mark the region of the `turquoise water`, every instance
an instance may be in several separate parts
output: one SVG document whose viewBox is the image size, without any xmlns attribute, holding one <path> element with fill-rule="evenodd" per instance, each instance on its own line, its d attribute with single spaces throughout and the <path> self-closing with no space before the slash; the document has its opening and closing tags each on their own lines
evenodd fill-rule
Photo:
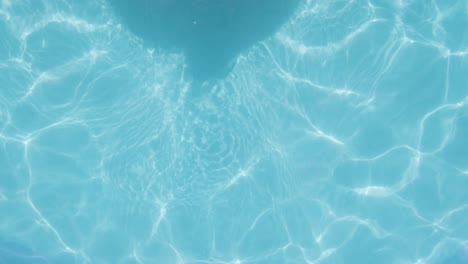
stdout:
<svg viewBox="0 0 468 264">
<path fill-rule="evenodd" d="M 252 45 L 266 38 L 275 32 L 289 17 L 296 10 L 299 0 L 157 0 L 138 0 L 134 1 L 120 0 L 109 0 L 118 18 L 130 30 L 145 41 L 146 46 L 153 47 L 158 47 L 177 52 L 183 52 L 190 76 L 195 81 L 202 82 L 208 79 L 225 77 L 235 64 L 236 56 L 241 52 L 246 50 Z"/>
<path fill-rule="evenodd" d="M 171 14 L 196 14 L 195 20 L 158 11 L 169 0 L 154 1 L 156 9 L 146 8 L 147 0 L 134 1 L 135 6 L 121 8 L 108 1 L 40 0 L 0 0 L 0 263 L 214 263 L 221 264 L 270 263 L 468 263 L 468 61 L 468 1 L 366 1 L 302 0 L 297 2 L 271 1 L 269 8 L 261 1 L 176 1 Z M 203 28 L 186 35 L 194 21 L 209 21 Z M 168 21 L 167 26 L 150 26 L 155 21 Z"/>
</svg>

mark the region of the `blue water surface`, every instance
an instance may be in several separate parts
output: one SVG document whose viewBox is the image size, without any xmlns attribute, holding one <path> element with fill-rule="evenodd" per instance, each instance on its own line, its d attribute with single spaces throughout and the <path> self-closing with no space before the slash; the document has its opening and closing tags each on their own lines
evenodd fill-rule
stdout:
<svg viewBox="0 0 468 264">
<path fill-rule="evenodd" d="M 468 263 L 468 4 L 467 0 L 398 1 L 291 0 L 237 0 L 138 0 L 126 2 L 119 0 L 0 0 L 0 263 L 192 263 L 196 264 L 295 263 L 438 263 L 455 264 Z"/>
</svg>

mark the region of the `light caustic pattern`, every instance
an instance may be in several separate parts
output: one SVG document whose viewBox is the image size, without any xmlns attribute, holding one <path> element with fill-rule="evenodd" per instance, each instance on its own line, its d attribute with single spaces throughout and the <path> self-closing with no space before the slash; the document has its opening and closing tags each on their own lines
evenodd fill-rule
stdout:
<svg viewBox="0 0 468 264">
<path fill-rule="evenodd" d="M 0 262 L 17 263 L 417 263 L 467 263 L 468 238 L 468 1 L 415 1 L 303 1 L 294 15 L 275 35 L 241 54 L 234 69 L 226 79 L 207 83 L 197 87 L 186 76 L 182 55 L 144 47 L 140 40 L 119 23 L 105 1 L 40 1 L 0 0 Z"/>
</svg>

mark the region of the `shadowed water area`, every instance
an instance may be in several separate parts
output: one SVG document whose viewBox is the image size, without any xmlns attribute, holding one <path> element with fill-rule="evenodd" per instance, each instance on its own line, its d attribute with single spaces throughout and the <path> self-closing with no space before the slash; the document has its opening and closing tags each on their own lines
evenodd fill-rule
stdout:
<svg viewBox="0 0 468 264">
<path fill-rule="evenodd" d="M 258 42 L 272 35 L 286 21 L 296 8 L 299 0 L 137 0 L 133 1 L 121 0 L 109 0 L 124 24 L 133 32 L 144 40 L 146 45 L 154 47 L 160 47 L 174 51 L 184 51 L 189 71 L 194 79 L 201 80 L 225 76 L 231 70 L 235 63 L 236 55 Z"/>
<path fill-rule="evenodd" d="M 468 26 L 467 1 L 298 0 L 297 7 L 290 1 L 239 0 L 183 1 L 93 0 L 0 0 L 0 264 L 115 264 L 288 264 L 375 264 L 468 264 Z"/>
</svg>

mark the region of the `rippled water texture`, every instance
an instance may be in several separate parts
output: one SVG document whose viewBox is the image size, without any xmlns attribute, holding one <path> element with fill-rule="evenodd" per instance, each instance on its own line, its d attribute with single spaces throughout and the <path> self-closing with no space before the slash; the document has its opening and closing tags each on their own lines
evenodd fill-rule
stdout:
<svg viewBox="0 0 468 264">
<path fill-rule="evenodd" d="M 209 79 L 223 77 L 229 73 L 235 63 L 239 53 L 246 50 L 254 44 L 270 36 L 286 21 L 296 8 L 299 0 L 159 0 L 109 0 L 114 9 L 124 25 L 143 39 L 148 47 L 162 47 L 168 50 L 181 50 L 185 52 L 186 62 L 189 66 L 189 71 L 194 79 L 203 81 Z"/>
<path fill-rule="evenodd" d="M 211 1 L 146 1 L 0 0 L 0 263 L 192 263 L 196 264 L 349 263 L 467 264 L 468 224 L 468 1 L 376 1 L 303 0 L 291 5 L 289 1 Z M 167 4 L 174 13 L 157 8 Z"/>
</svg>

